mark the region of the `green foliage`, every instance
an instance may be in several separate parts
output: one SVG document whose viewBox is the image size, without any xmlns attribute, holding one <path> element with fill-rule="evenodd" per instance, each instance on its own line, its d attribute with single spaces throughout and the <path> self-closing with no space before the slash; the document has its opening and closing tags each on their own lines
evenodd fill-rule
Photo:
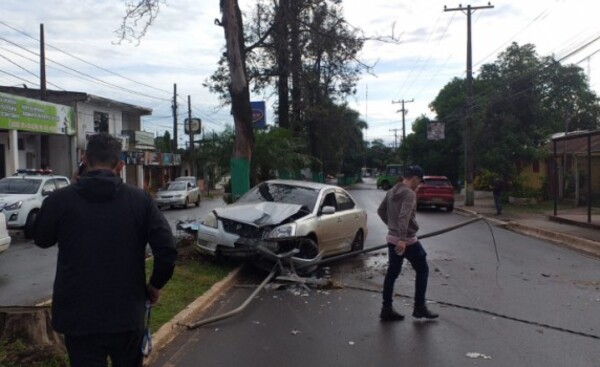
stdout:
<svg viewBox="0 0 600 367">
<path fill-rule="evenodd" d="M 486 169 L 482 169 L 478 174 L 473 181 L 474 189 L 479 190 L 490 191 L 493 186 L 494 180 L 499 179 L 499 175 L 490 171 Z"/>
<path fill-rule="evenodd" d="M 275 127 L 265 131 L 257 131 L 255 137 L 255 142 L 251 164 L 251 169 L 254 179 L 252 185 L 265 180 L 275 178 L 277 171 L 282 170 L 289 172 L 293 172 L 309 166 L 312 160 L 311 157 L 304 153 L 306 148 L 302 140 L 294 136 L 291 130 Z"/>
<path fill-rule="evenodd" d="M 544 196 L 543 190 L 539 189 L 534 189 L 530 187 L 527 183 L 527 179 L 522 176 L 517 176 L 512 178 L 509 194 L 514 197 L 519 198 L 533 198 L 537 200 L 542 200 Z"/>
<path fill-rule="evenodd" d="M 427 175 L 442 175 L 446 176 L 455 184 L 459 176 L 459 170 L 462 165 L 462 153 L 459 132 L 461 130 L 454 128 L 448 128 L 453 122 L 446 122 L 446 139 L 437 141 L 427 140 L 427 125 L 430 121 L 427 117 L 421 116 L 414 121 L 413 128 L 413 134 L 409 134 L 406 138 L 406 142 L 400 148 L 401 162 L 405 161 L 409 164 L 413 163 L 421 165 Z"/>
<path fill-rule="evenodd" d="M 170 320 L 192 302 L 208 290 L 214 284 L 225 277 L 232 269 L 232 264 L 219 265 L 206 260 L 196 253 L 192 245 L 178 249 L 179 253 L 178 259 L 173 277 L 161 291 L 161 297 L 158 303 L 152 308 L 151 331 L 155 332 L 165 323 Z M 147 263 L 146 275 L 150 276 L 153 265 L 151 258 Z"/>
<path fill-rule="evenodd" d="M 169 131 L 165 131 L 164 135 L 161 137 L 156 137 L 155 140 L 155 145 L 157 149 L 161 152 L 171 152 L 172 150 L 172 140 Z"/>
<path fill-rule="evenodd" d="M 600 116 L 598 98 L 591 90 L 582 69 L 574 65 L 562 65 L 552 57 L 539 57 L 531 44 L 520 45 L 513 43 L 492 63 L 484 65 L 474 80 L 473 119 L 470 142 L 474 167 L 476 171 L 486 170 L 493 174 L 510 180 L 518 175 L 522 167 L 545 156 L 545 145 L 550 134 L 567 130 L 595 128 Z M 427 153 L 427 149 L 440 151 L 442 158 L 450 154 L 456 160 L 464 160 L 460 152 L 463 148 L 462 134 L 465 128 L 464 119 L 466 109 L 465 80 L 456 78 L 446 85 L 431 104 L 431 108 L 437 113 L 438 120 L 446 123 L 446 141 L 437 146 L 426 142 L 423 138 L 413 138 L 413 145 L 406 148 L 406 157 L 419 157 L 435 159 L 433 153 Z M 454 164 L 446 161 L 446 167 L 452 177 L 460 176 L 461 164 Z M 423 134 L 423 127 L 418 125 L 414 127 L 415 134 Z"/>
</svg>

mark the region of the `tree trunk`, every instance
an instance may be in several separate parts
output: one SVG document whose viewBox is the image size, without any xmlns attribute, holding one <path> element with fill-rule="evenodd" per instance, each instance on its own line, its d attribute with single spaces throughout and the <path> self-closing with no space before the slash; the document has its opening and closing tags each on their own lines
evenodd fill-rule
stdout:
<svg viewBox="0 0 600 367">
<path fill-rule="evenodd" d="M 25 306 L 14 306 L 10 307 L 0 307 L 0 342 L 6 350 L 6 358 L 12 362 L 16 362 L 20 365 L 31 365 L 36 361 L 46 360 L 51 357 L 64 355 L 66 351 L 62 337 L 52 329 L 51 322 L 51 314 L 49 306 L 38 307 L 34 306 L 29 307 Z M 25 347 L 16 348 L 12 350 L 8 346 L 10 343 L 20 341 Z"/>
<path fill-rule="evenodd" d="M 289 55 L 288 28 L 289 6 L 288 0 L 281 0 L 277 8 L 276 17 L 276 38 L 275 42 L 277 58 L 278 76 L 278 80 L 277 84 L 278 90 L 278 118 L 279 126 L 283 128 L 290 128 L 289 115 L 289 89 L 288 85 L 289 71 Z"/>
<path fill-rule="evenodd" d="M 292 102 L 292 115 L 290 123 L 293 131 L 299 136 L 302 129 L 301 117 L 302 105 L 302 88 L 301 84 L 302 72 L 302 66 L 300 40 L 300 12 L 301 4 L 297 1 L 289 0 L 290 4 L 291 32 L 290 47 L 292 55 L 291 60 L 292 90 L 291 94 Z"/>
<path fill-rule="evenodd" d="M 237 196 L 249 190 L 249 168 L 254 140 L 254 135 L 248 85 L 245 66 L 243 27 L 241 14 L 237 0 L 221 0 L 222 22 L 225 34 L 227 52 L 231 81 L 229 88 L 232 102 L 232 111 L 235 127 L 235 139 L 232 157 L 232 195 Z"/>
</svg>

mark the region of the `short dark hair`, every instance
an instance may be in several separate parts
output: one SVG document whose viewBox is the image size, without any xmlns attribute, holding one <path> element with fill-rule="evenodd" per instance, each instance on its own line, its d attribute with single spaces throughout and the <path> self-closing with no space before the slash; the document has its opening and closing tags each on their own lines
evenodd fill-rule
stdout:
<svg viewBox="0 0 600 367">
<path fill-rule="evenodd" d="M 90 136 L 87 143 L 86 156 L 88 165 L 93 167 L 97 165 L 115 167 L 119 164 L 122 148 L 121 141 L 115 137 L 107 133 L 98 133 Z"/>
</svg>

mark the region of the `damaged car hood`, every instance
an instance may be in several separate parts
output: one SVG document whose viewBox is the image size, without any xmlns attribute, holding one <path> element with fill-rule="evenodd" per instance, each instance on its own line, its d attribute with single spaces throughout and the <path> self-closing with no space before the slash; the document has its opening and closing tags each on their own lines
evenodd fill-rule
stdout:
<svg viewBox="0 0 600 367">
<path fill-rule="evenodd" d="M 213 211 L 220 217 L 240 222 L 252 224 L 258 227 L 270 225 L 275 225 L 279 224 L 300 211 L 303 206 L 296 204 L 269 202 L 257 202 L 255 203 L 245 203 L 233 204 Z"/>
</svg>

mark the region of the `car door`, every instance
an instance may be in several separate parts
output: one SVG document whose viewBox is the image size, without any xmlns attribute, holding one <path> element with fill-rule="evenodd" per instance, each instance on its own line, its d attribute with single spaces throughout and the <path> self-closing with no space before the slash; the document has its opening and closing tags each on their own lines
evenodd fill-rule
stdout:
<svg viewBox="0 0 600 367">
<path fill-rule="evenodd" d="M 323 194 L 323 198 L 320 202 L 316 220 L 317 224 L 315 232 L 316 232 L 318 241 L 319 251 L 324 251 L 325 254 L 335 253 L 341 241 L 341 225 L 342 221 L 337 210 L 337 203 L 334 190 L 329 190 Z M 328 214 L 322 213 L 322 209 L 326 206 L 334 207 L 335 211 L 336 212 Z"/>
<path fill-rule="evenodd" d="M 336 247 L 336 252 L 340 252 L 349 251 L 353 240 L 360 226 L 361 220 L 361 215 L 356 209 L 356 205 L 352 199 L 347 193 L 340 189 L 336 189 L 335 193 L 337 206 L 337 212 L 339 225 L 339 242 Z"/>
</svg>

